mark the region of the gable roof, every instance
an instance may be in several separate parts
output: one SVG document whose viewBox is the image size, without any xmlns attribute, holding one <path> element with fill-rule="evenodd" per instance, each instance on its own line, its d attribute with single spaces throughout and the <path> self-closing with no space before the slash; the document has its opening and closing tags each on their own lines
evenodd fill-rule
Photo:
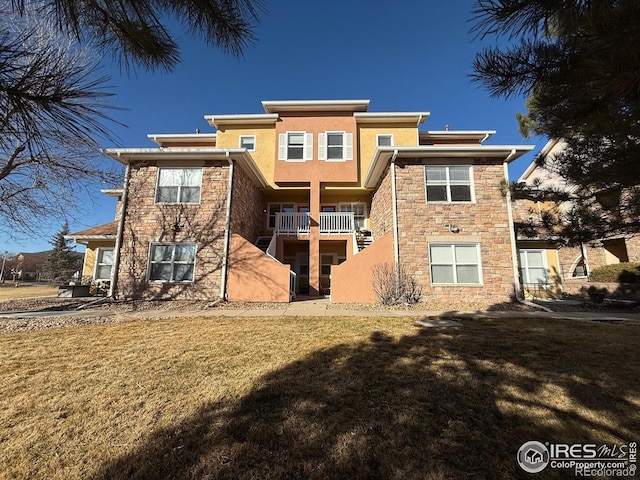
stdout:
<svg viewBox="0 0 640 480">
<path fill-rule="evenodd" d="M 108 223 L 96 226 L 74 233 L 63 236 L 67 240 L 74 240 L 76 243 L 85 244 L 89 241 L 110 240 L 115 241 L 118 227 L 116 220 Z"/>
</svg>

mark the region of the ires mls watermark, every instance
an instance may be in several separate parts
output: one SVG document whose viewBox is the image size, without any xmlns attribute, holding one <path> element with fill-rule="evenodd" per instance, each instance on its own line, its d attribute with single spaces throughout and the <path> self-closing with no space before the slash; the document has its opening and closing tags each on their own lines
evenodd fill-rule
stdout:
<svg viewBox="0 0 640 480">
<path fill-rule="evenodd" d="M 576 477 L 635 477 L 637 469 L 637 442 L 619 445 L 575 444 L 567 444 L 532 441 L 523 444 L 518 451 L 517 460 L 520 467 L 526 472 L 534 474 L 541 472 L 547 468 L 568 470 L 572 471 Z"/>
</svg>

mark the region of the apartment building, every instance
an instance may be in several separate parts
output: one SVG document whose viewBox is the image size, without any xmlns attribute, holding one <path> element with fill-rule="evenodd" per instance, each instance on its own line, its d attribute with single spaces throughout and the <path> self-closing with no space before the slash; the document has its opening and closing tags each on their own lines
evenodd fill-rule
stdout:
<svg viewBox="0 0 640 480">
<path fill-rule="evenodd" d="M 541 224 L 543 213 L 556 210 L 565 211 L 573 207 L 573 203 L 569 201 L 562 203 L 524 199 L 518 199 L 513 202 L 514 221 L 520 269 L 521 284 L 525 298 L 559 297 L 564 292 L 576 293 L 585 286 L 589 272 L 602 266 L 624 262 L 640 262 L 640 238 L 632 235 L 621 235 L 570 246 L 566 245 L 566 239 L 535 228 Z M 562 152 L 566 147 L 565 141 L 552 139 L 544 146 L 539 155 L 543 159 L 551 166 L 547 168 L 533 160 L 517 181 L 534 190 L 549 188 L 575 194 L 579 188 L 570 184 L 556 173 L 553 168 L 554 156 Z"/>
<path fill-rule="evenodd" d="M 288 302 L 301 296 L 330 296 L 332 302 L 376 302 L 372 282 L 375 268 L 382 264 L 399 265 L 423 287 L 423 297 L 448 303 L 464 299 L 488 306 L 510 300 L 519 284 L 510 202 L 500 185 L 507 178 L 507 164 L 534 148 L 530 146 L 485 144 L 495 131 L 425 130 L 429 112 L 369 112 L 369 100 L 322 100 L 318 101 L 263 101 L 263 113 L 208 115 L 204 117 L 214 133 L 148 135 L 157 147 L 109 149 L 104 153 L 126 166 L 123 189 L 106 192 L 119 198 L 115 223 L 68 236 L 88 245 L 84 272 L 103 277 L 110 270 L 111 290 L 118 298 L 172 298 L 241 301 Z M 111 237 L 93 235 L 108 230 Z"/>
</svg>

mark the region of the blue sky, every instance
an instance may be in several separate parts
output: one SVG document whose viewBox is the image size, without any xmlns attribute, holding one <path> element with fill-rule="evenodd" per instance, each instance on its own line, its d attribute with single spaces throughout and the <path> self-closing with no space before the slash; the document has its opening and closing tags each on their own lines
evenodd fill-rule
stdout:
<svg viewBox="0 0 640 480">
<path fill-rule="evenodd" d="M 369 111 L 428 111 L 432 114 L 420 128 L 424 130 L 443 130 L 447 123 L 452 130 L 497 130 L 487 144 L 536 144 L 535 150 L 512 164 L 510 170 L 511 180 L 518 177 L 545 143 L 543 138 L 522 139 L 514 114 L 525 111 L 523 98 L 508 100 L 491 98 L 484 88 L 469 79 L 476 52 L 496 42 L 494 38 L 481 41 L 470 32 L 473 0 L 451 0 L 444 2 L 417 0 L 382 1 L 378 0 L 325 1 L 321 2 L 271 0 L 256 31 L 258 41 L 247 48 L 243 58 L 228 56 L 181 31 L 175 30 L 181 44 L 182 62 L 173 73 L 148 73 L 139 69 L 128 74 L 105 59 L 104 72 L 110 75 L 114 106 L 124 109 L 111 112 L 111 116 L 128 127 L 113 127 L 119 139 L 118 144 L 104 143 L 103 147 L 155 147 L 146 135 L 150 133 L 194 133 L 197 127 L 203 133 L 214 131 L 202 117 L 208 114 L 262 113 L 261 100 L 350 99 L 370 99 Z M 69 220 L 72 232 L 113 220 L 114 200 L 96 191 L 92 198 L 83 199 L 85 214 L 78 220 Z M 0 235 L 5 250 L 16 253 L 50 249 L 48 242 L 61 225 L 52 225 L 41 237 L 9 242 Z"/>
</svg>

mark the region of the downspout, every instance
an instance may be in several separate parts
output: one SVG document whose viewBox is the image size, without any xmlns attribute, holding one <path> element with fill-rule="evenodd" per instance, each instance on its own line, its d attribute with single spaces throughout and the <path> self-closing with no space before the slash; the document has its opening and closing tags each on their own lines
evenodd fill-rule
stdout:
<svg viewBox="0 0 640 480">
<path fill-rule="evenodd" d="M 124 231 L 125 218 L 128 199 L 128 195 L 130 179 L 130 164 L 128 161 L 125 170 L 125 176 L 123 192 L 120 209 L 119 219 L 115 245 L 114 250 L 114 261 L 110 278 L 110 285 L 108 297 L 115 299 L 115 293 L 117 284 L 119 267 L 121 255 L 120 253 Z M 121 156 L 119 152 L 117 156 Z"/>
<path fill-rule="evenodd" d="M 399 260 L 399 238 L 398 225 L 397 202 L 396 182 L 395 167 L 395 161 L 399 152 L 395 148 L 390 162 L 392 190 L 392 201 L 393 209 L 392 207 L 393 226 L 394 248 L 394 261 L 395 269 L 396 285 L 399 285 L 399 273 L 400 269 Z"/>
<path fill-rule="evenodd" d="M 225 231 L 223 249 L 223 259 L 221 275 L 221 279 L 220 300 L 225 301 L 226 299 L 226 294 L 228 274 L 229 249 L 230 243 L 230 221 L 233 183 L 234 165 L 234 160 L 230 158 L 230 153 L 227 149 L 226 156 L 229 163 L 229 179 L 227 197 Z"/>
<path fill-rule="evenodd" d="M 481 139 L 479 143 L 481 144 L 485 142 L 490 136 L 490 134 L 488 133 L 486 133 L 483 139 Z M 506 162 L 507 162 L 509 158 L 513 155 L 514 150 L 511 151 L 513 152 L 509 154 L 509 155 L 505 161 Z"/>
<path fill-rule="evenodd" d="M 521 297 L 521 287 L 519 273 L 515 231 L 512 208 L 511 193 L 509 187 L 509 183 L 508 162 L 516 155 L 516 150 L 513 148 L 503 162 L 504 173 L 504 177 L 507 183 L 506 193 L 506 197 L 508 220 L 512 259 L 515 297 L 517 301 L 531 307 L 543 309 L 544 311 L 551 312 L 552 310 L 528 301 Z"/>
</svg>

